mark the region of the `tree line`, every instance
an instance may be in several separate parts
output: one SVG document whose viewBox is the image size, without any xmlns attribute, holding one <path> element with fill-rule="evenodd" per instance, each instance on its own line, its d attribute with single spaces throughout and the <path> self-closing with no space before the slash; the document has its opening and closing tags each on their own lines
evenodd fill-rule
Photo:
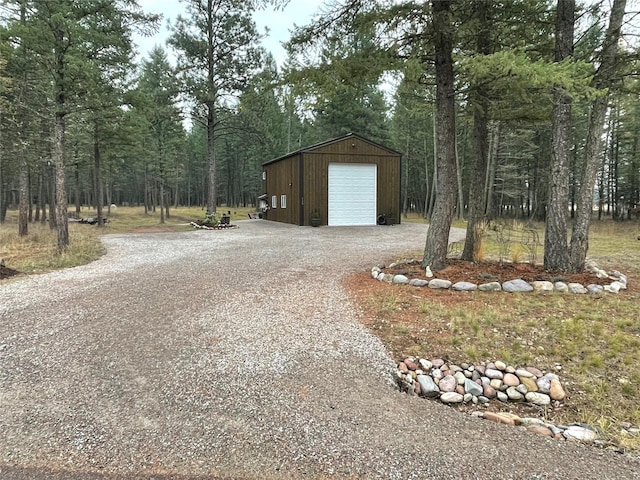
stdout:
<svg viewBox="0 0 640 480">
<path fill-rule="evenodd" d="M 187 0 L 184 14 L 171 23 L 168 44 L 154 47 L 137 66 L 133 33 L 151 35 L 162 19 L 143 12 L 135 0 L 7 0 L 0 9 L 0 222 L 5 220 L 9 206 L 19 206 L 19 234 L 27 235 L 29 222 L 47 222 L 58 231 L 59 250 L 68 246 L 67 204 L 74 205 L 78 216 L 83 205 L 94 205 L 100 220 L 104 204 L 134 204 L 160 210 L 162 222 L 174 205 L 199 205 L 214 214 L 217 205 L 252 205 L 261 191 L 261 163 L 297 149 L 353 131 L 403 153 L 402 211 L 418 212 L 431 220 L 423 263 L 437 269 L 446 259 L 448 231 L 455 215 L 470 222 L 463 257 L 474 260 L 483 221 L 505 217 L 546 221 L 545 267 L 566 271 L 581 269 L 588 246 L 588 227 L 596 205 L 597 215 L 623 219 L 640 201 L 640 172 L 635 131 L 639 120 L 636 47 L 630 35 L 638 22 L 623 0 L 577 4 L 572 0 L 453 1 L 449 0 L 386 2 L 366 0 L 328 1 L 315 22 L 296 29 L 287 45 L 289 56 L 282 70 L 263 48 L 252 15 L 265 5 L 281 6 L 285 1 Z"/>
</svg>

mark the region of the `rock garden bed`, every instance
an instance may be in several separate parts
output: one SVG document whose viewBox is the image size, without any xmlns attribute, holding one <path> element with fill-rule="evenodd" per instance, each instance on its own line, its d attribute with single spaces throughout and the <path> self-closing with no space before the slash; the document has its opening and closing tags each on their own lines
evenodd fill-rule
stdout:
<svg viewBox="0 0 640 480">
<path fill-rule="evenodd" d="M 475 263 L 458 260 L 449 260 L 446 268 L 433 273 L 429 268 L 425 270 L 420 267 L 420 261 L 413 259 L 393 263 L 388 266 L 380 265 L 372 267 L 371 272 L 372 277 L 377 280 L 400 285 L 407 284 L 416 287 L 428 287 L 432 289 L 451 289 L 457 291 L 504 291 L 509 293 L 538 291 L 545 292 L 558 292 L 580 294 L 618 293 L 627 288 L 627 276 L 616 270 L 608 271 L 602 270 L 593 262 L 588 262 L 584 273 L 574 274 L 567 274 L 559 272 L 546 272 L 542 266 L 525 263 L 512 264 L 506 263 Z"/>
<path fill-rule="evenodd" d="M 620 438 L 640 438 L 639 426 L 636 421 L 616 421 L 602 430 L 599 423 L 590 423 L 583 413 L 585 396 L 584 385 L 577 386 L 574 368 L 568 378 L 561 380 L 562 366 L 553 362 L 554 356 L 547 322 L 572 322 L 571 306 L 582 310 L 588 302 L 603 307 L 604 296 L 614 299 L 608 292 L 628 292 L 630 298 L 637 296 L 638 286 L 629 283 L 626 275 L 614 269 L 604 271 L 591 261 L 586 271 L 577 275 L 547 272 L 540 265 L 491 262 L 472 263 L 450 258 L 445 268 L 428 277 L 417 260 L 401 260 L 350 276 L 344 284 L 357 297 L 364 312 L 363 323 L 381 338 L 398 363 L 397 382 L 403 392 L 444 403 L 462 412 L 492 421 L 511 425 L 563 441 L 579 441 L 626 452 L 626 443 L 620 442 Z M 521 303 L 516 296 L 505 296 L 481 292 L 481 285 L 495 283 L 500 292 L 510 291 L 508 284 L 518 279 L 528 291 L 548 290 L 547 294 L 532 295 L 523 309 L 511 308 L 512 302 Z M 487 361 L 486 351 L 497 353 L 515 348 L 515 357 L 530 356 L 530 365 L 545 365 L 546 370 Z M 495 307 L 485 310 L 489 316 L 483 320 L 475 320 L 472 311 L 484 312 L 490 298 L 496 298 Z M 514 311 L 513 325 L 490 316 Z M 473 351 L 474 362 L 461 363 L 466 351 Z M 588 295 L 563 295 L 561 291 L 573 291 Z M 454 285 L 472 285 L 466 293 Z M 550 394 L 552 382 L 562 393 Z M 479 335 L 480 345 L 475 345 L 473 334 Z M 503 378 L 490 378 L 485 374 L 488 368 L 490 375 Z M 487 345 L 491 338 L 496 338 L 492 346 Z M 632 419 L 626 414 L 624 420 Z"/>
</svg>

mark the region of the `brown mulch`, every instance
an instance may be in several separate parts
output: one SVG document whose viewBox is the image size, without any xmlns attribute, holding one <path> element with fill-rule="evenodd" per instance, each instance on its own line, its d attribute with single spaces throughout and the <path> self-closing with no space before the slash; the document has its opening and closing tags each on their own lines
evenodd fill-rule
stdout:
<svg viewBox="0 0 640 480">
<path fill-rule="evenodd" d="M 434 271 L 434 278 L 449 280 L 453 283 L 464 281 L 479 284 L 496 281 L 502 283 L 509 280 L 520 279 L 528 282 L 539 281 L 559 281 L 580 283 L 584 285 L 593 284 L 608 285 L 612 279 L 599 279 L 592 273 L 586 272 L 578 274 L 568 274 L 560 272 L 546 272 L 542 265 L 534 265 L 527 263 L 500 263 L 496 261 L 472 262 L 455 259 L 448 259 L 446 268 L 439 271 Z M 400 265 L 393 268 L 384 269 L 385 273 L 405 275 L 410 278 L 417 278 L 426 279 L 424 270 L 423 270 L 418 263 L 409 265 Z"/>
</svg>

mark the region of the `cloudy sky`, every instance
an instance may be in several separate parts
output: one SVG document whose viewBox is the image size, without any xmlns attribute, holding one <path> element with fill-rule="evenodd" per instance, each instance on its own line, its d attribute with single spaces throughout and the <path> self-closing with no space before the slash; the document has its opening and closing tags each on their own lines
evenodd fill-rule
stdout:
<svg viewBox="0 0 640 480">
<path fill-rule="evenodd" d="M 268 35 L 263 41 L 265 48 L 273 54 L 280 67 L 285 59 L 285 53 L 281 43 L 289 39 L 290 35 L 289 31 L 295 25 L 304 25 L 310 22 L 322 5 L 323 0 L 290 0 L 288 5 L 284 10 L 276 11 L 271 9 L 257 12 L 254 18 L 259 29 L 262 33 L 267 26 L 270 31 Z M 143 57 L 155 45 L 165 46 L 165 41 L 169 34 L 166 24 L 168 19 L 174 20 L 178 14 L 184 12 L 184 4 L 178 0 L 139 0 L 139 4 L 147 13 L 158 13 L 163 15 L 162 25 L 158 33 L 154 37 L 145 38 L 135 35 L 135 41 L 139 47 L 140 53 Z"/>
</svg>

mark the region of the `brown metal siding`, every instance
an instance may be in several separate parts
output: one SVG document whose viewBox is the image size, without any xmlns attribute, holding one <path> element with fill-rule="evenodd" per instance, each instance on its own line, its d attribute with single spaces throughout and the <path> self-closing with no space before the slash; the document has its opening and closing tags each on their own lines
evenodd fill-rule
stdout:
<svg viewBox="0 0 640 480">
<path fill-rule="evenodd" d="M 339 145 L 338 151 L 319 153 L 317 151 L 304 153 L 304 180 L 305 202 L 304 208 L 305 224 L 309 224 L 308 220 L 312 211 L 316 209 L 321 213 L 322 224 L 327 224 L 328 216 L 328 169 L 329 163 L 364 163 L 377 165 L 377 214 L 382 214 L 394 217 L 396 222 L 400 222 L 400 156 L 392 154 L 379 148 L 365 152 L 352 152 L 350 145 Z M 340 149 L 347 152 L 341 153 Z"/>
<path fill-rule="evenodd" d="M 312 153 L 340 154 L 351 155 L 355 154 L 362 155 L 390 155 L 393 153 L 377 145 L 368 142 L 360 138 L 348 136 L 348 137 L 341 139 L 323 146 L 312 149 Z"/>
<path fill-rule="evenodd" d="M 264 182 L 264 193 L 268 194 L 269 209 L 266 216 L 267 219 L 275 221 L 299 225 L 300 205 L 299 178 L 299 155 L 293 155 L 275 163 L 269 164 L 263 167 L 266 174 L 266 179 Z M 281 208 L 281 195 L 287 195 L 287 204 L 285 209 Z M 277 195 L 277 208 L 271 208 L 271 199 L 273 195 Z"/>
</svg>

